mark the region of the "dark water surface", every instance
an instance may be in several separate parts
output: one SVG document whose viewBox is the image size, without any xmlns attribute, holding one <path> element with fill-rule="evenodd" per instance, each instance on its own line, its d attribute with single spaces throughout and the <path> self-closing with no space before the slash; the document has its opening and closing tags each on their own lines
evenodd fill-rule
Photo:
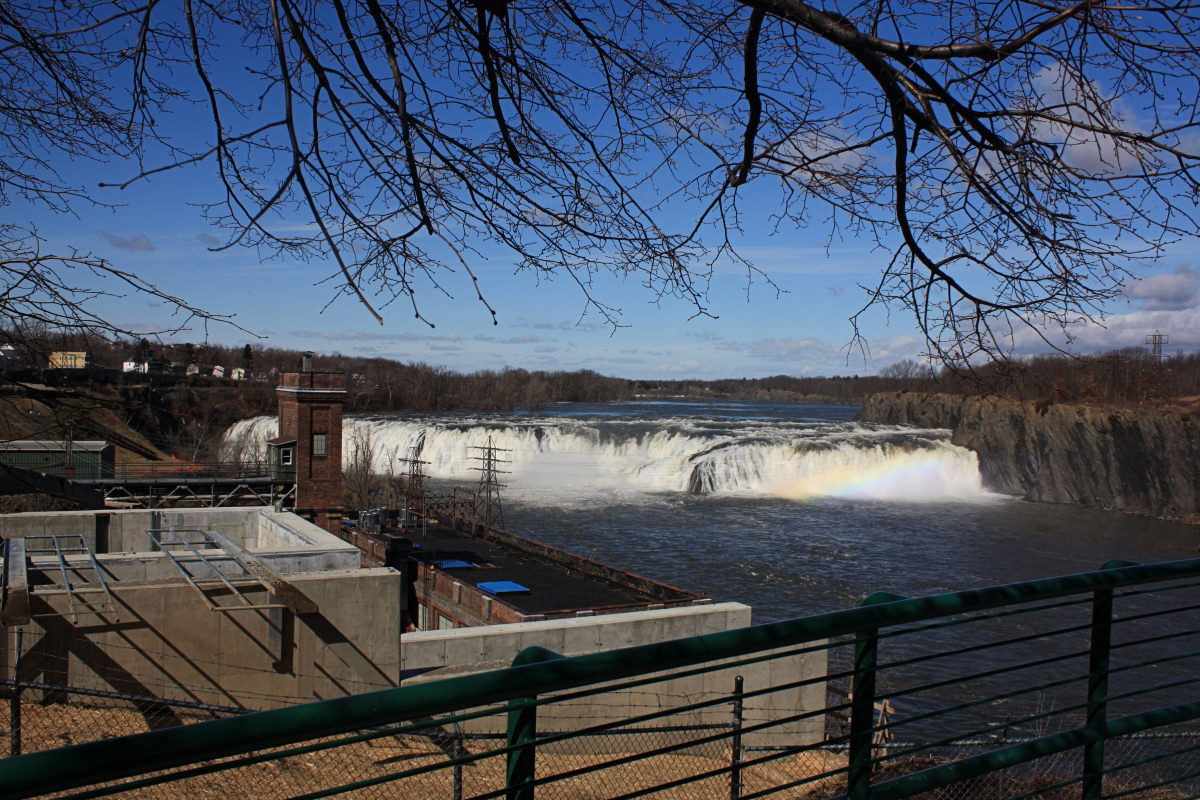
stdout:
<svg viewBox="0 0 1200 800">
<path fill-rule="evenodd" d="M 1112 557 L 1147 562 L 1195 558 L 1200 532 L 1196 527 L 1100 511 L 1000 499 L 984 503 L 930 503 L 910 504 L 834 499 L 798 503 L 775 500 L 684 496 L 638 504 L 565 509 L 508 502 L 504 511 L 509 530 L 685 589 L 706 592 L 717 601 L 738 601 L 753 606 L 756 623 L 851 607 L 876 589 L 912 596 L 1095 570 Z"/>
<path fill-rule="evenodd" d="M 753 606 L 756 623 L 851 607 L 876 589 L 911 596 L 1094 570 L 1113 557 L 1149 563 L 1195 557 L 1200 543 L 1200 527 L 1079 507 L 1031 503 L 981 492 L 955 500 L 884 501 L 865 497 L 816 497 L 800 501 L 767 496 L 701 495 L 676 492 L 613 495 L 609 503 L 601 490 L 556 502 L 522 500 L 520 491 L 505 493 L 505 523 L 511 531 L 686 589 L 708 593 L 717 601 L 738 601 Z M 664 404 L 599 407 L 608 415 L 679 417 L 680 411 L 740 418 L 795 419 L 824 423 L 846 421 L 856 409 L 836 406 L 797 406 L 749 403 L 716 407 L 686 404 Z M 565 416 L 587 416 L 590 407 L 569 404 L 556 409 Z"/>
</svg>

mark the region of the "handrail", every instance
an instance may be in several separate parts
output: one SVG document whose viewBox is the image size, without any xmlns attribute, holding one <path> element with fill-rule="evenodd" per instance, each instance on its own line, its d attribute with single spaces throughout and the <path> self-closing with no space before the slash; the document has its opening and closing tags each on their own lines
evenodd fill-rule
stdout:
<svg viewBox="0 0 1200 800">
<path fill-rule="evenodd" d="M 991 772 L 999 768 L 1014 766 L 1023 762 L 1094 744 L 1110 738 L 1143 732 L 1153 728 L 1200 719 L 1200 701 L 1186 703 L 1111 720 L 1097 727 L 1085 726 L 1045 736 L 1033 741 L 1015 744 L 987 753 L 902 776 L 872 787 L 871 800 L 897 800 Z"/>
<path fill-rule="evenodd" d="M 887 599 L 850 609 L 682 639 L 535 663 L 257 713 L 24 755 L 0 760 L 0 796 L 18 798 L 67 789 L 352 731 L 424 718 L 468 708 L 478 708 L 650 673 L 687 667 L 880 628 L 1083 593 L 1200 576 L 1200 558 L 1149 565 L 1124 565 L 1097 571 L 913 598 Z M 1200 711 L 1185 703 L 1188 720 L 1200 715 Z M 1104 729 L 1121 730 L 1120 720 L 1109 720 Z"/>
<path fill-rule="evenodd" d="M 102 465 L 86 468 L 75 468 L 72 480 L 85 483 L 108 480 L 148 479 L 174 477 L 182 478 L 241 477 L 261 477 L 269 475 L 266 461 L 246 462 L 206 462 L 160 461 L 110 466 Z M 63 477 L 69 475 L 66 466 L 60 465 L 30 467 L 29 469 L 48 475 Z"/>
</svg>

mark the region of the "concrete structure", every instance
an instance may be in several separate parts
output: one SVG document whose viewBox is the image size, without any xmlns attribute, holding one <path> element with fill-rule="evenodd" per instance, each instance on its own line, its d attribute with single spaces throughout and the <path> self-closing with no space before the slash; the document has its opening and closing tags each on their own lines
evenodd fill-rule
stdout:
<svg viewBox="0 0 1200 800">
<path fill-rule="evenodd" d="M 66 699 L 51 686 L 256 709 L 325 698 L 505 666 L 525 647 L 536 645 L 567 655 L 604 651 L 748 626 L 751 609 L 736 603 L 715 604 L 679 590 L 675 608 L 642 595 L 638 612 L 576 608 L 570 617 L 400 634 L 408 600 L 401 573 L 389 568 L 360 568 L 361 550 L 293 514 L 262 508 L 37 513 L 0 516 L 0 535 L 5 541 L 0 677 L 12 679 L 19 658 L 21 683 L 52 702 Z M 623 692 L 602 693 L 549 709 L 538 721 L 543 729 L 621 719 L 637 708 L 651 709 L 729 696 L 736 674 L 746 679 L 745 724 L 787 718 L 824 706 L 825 655 L 823 650 L 647 684 Z M 746 744 L 789 746 L 820 741 L 824 721 L 817 715 L 747 736 Z M 727 725 L 733 712 L 727 701 L 656 724 Z M 501 717 L 468 724 L 468 731 L 498 734 Z M 631 745 L 618 736 L 596 739 L 591 746 L 619 751 Z M 72 702 L 116 702 L 116 697 L 74 697 Z M 578 574 L 565 579 L 586 587 L 589 579 Z M 774 685 L 788 688 L 759 695 L 754 691 Z"/>
<path fill-rule="evenodd" d="M 406 683 L 433 680 L 451 675 L 505 667 L 520 650 L 535 645 L 569 656 L 698 636 L 747 626 L 751 623 L 751 608 L 738 603 L 716 604 L 516 624 L 405 633 L 401 662 Z M 539 731 L 554 731 L 559 724 L 573 728 L 615 721 L 680 703 L 680 697 L 692 704 L 730 695 L 737 675 L 744 676 L 746 699 L 742 720 L 747 727 L 825 707 L 826 650 L 819 650 L 652 684 L 616 693 L 604 693 L 542 708 L 538 716 Z M 745 745 L 792 746 L 822 742 L 825 732 L 824 715 L 816 715 L 745 735 Z M 655 725 L 729 725 L 731 707 L 726 703 L 649 723 Z M 627 747 L 620 736 L 587 740 L 612 752 L 623 752 Z M 485 718 L 466 724 L 467 731 L 497 733 L 497 718 Z M 755 694 L 770 686 L 785 686 L 782 691 Z M 578 748 L 580 740 L 571 740 L 570 748 Z"/>
<path fill-rule="evenodd" d="M 401 622 L 404 599 L 401 574 L 387 568 L 361 569 L 358 550 L 295 515 L 262 508 L 157 511 L 70 512 L 0 516 L 0 533 L 6 541 L 7 592 L 3 612 L 6 659 L 0 671 L 10 678 L 16 656 L 15 637 L 21 632 L 21 677 L 23 681 L 239 707 L 262 708 L 394 686 L 398 683 Z"/>
<path fill-rule="evenodd" d="M 1 677 L 18 671 L 22 683 L 250 708 L 313 700 L 507 665 L 524 648 L 534 644 L 569 656 L 728 630 L 750 624 L 748 606 L 724 604 L 494 528 L 478 516 L 478 499 L 468 515 L 419 502 L 423 513 L 404 513 L 405 528 L 382 526 L 379 510 L 362 515 L 361 528 L 342 523 L 342 407 L 346 394 L 343 373 L 314 371 L 307 355 L 300 371 L 279 376 L 279 436 L 268 443 L 268 483 L 294 484 L 294 514 L 258 507 L 25 514 L 0 517 L 0 535 L 4 540 Z M 731 720 L 728 699 L 737 674 L 746 679 L 745 724 L 783 719 L 824 706 L 824 651 L 663 681 L 556 706 L 539 724 L 594 724 L 625 718 L 635 709 L 677 706 L 679 699 L 719 701 L 670 722 L 679 725 L 725 725 Z M 824 721 L 817 715 L 773 728 L 746 743 L 788 746 L 820 741 Z M 495 721 L 479 720 L 471 730 L 492 734 Z M 754 695 L 772 684 L 790 686 L 782 691 Z M 616 736 L 599 746 L 627 748 Z M 391 566 L 360 568 L 370 558 Z"/>
</svg>

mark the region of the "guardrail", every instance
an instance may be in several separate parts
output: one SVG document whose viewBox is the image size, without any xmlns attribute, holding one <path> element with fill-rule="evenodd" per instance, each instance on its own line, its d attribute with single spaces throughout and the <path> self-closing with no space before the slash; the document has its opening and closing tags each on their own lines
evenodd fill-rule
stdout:
<svg viewBox="0 0 1200 800">
<path fill-rule="evenodd" d="M 1151 565 L 1111 562 L 1097 572 L 914 598 L 877 593 L 858 608 L 687 639 L 567 658 L 537 647 L 521 652 L 513 667 L 0 760 L 0 796 L 15 798 L 62 792 L 64 797 L 94 797 L 168 783 L 183 796 L 322 797 L 386 786 L 387 796 L 451 798 L 659 797 L 904 798 L 936 790 L 936 797 L 1184 797 L 1200 792 L 1200 728 L 1200 559 Z"/>
</svg>

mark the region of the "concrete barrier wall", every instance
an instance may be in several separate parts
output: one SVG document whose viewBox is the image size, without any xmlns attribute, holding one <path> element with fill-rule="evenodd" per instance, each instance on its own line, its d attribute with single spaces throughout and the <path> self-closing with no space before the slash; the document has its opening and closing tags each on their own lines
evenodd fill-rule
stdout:
<svg viewBox="0 0 1200 800">
<path fill-rule="evenodd" d="M 702 635 L 750 625 L 751 608 L 735 602 L 709 605 L 473 628 L 406 633 L 402 640 L 401 664 L 405 685 L 452 675 L 505 667 L 525 647 L 537 645 L 565 655 L 576 655 Z M 812 684 L 748 698 L 743 712 L 746 726 L 825 708 L 825 651 L 787 656 L 768 661 L 655 683 L 632 689 L 604 693 L 539 709 L 538 730 L 550 731 L 617 720 L 662 709 L 731 695 L 737 675 L 744 677 L 744 691 L 748 693 L 774 685 L 792 685 L 812 678 Z M 820 742 L 824 736 L 824 717 L 820 713 L 809 719 L 789 722 L 746 736 L 746 745 L 790 746 Z M 732 723 L 732 704 L 722 703 L 709 708 L 646 722 L 642 727 L 689 725 L 724 725 Z M 631 737 L 614 736 L 567 742 L 563 747 L 623 752 L 644 746 L 645 742 L 625 741 Z M 463 728 L 474 733 L 499 733 L 505 720 L 499 716 L 468 722 Z"/>
<path fill-rule="evenodd" d="M 0 538 L 19 538 L 82 535 L 112 575 L 122 580 L 167 580 L 181 575 L 145 533 L 151 527 L 174 529 L 189 541 L 198 542 L 202 538 L 189 530 L 214 531 L 237 543 L 277 573 L 308 572 L 357 568 L 361 560 L 359 551 L 351 544 L 292 514 L 271 509 L 242 507 L 225 509 L 198 509 L 151 511 L 67 512 L 16 514 L 0 516 Z M 205 555 L 217 562 L 232 566 L 222 573 L 236 575 L 241 571 L 217 550 L 205 549 Z M 183 561 L 196 561 L 184 548 L 172 548 Z M 194 575 L 204 576 L 210 571 L 202 567 Z"/>
<path fill-rule="evenodd" d="M 96 524 L 98 511 L 62 511 L 50 513 L 39 512 L 4 515 L 0 516 L 0 538 L 20 538 L 49 535 L 84 535 L 94 548 Z"/>
<path fill-rule="evenodd" d="M 150 528 L 165 528 L 213 530 L 250 549 L 312 548 L 331 549 L 346 548 L 338 537 L 289 512 L 278 512 L 270 507 L 234 507 L 149 510 L 121 510 L 62 512 L 35 512 L 0 516 L 0 539 L 55 535 L 83 535 L 96 552 L 128 553 L 151 551 L 157 549 L 145 532 Z M 105 531 L 107 547 L 98 547 L 97 531 Z"/>
<path fill-rule="evenodd" d="M 30 596 L 33 620 L 22 627 L 21 678 L 28 681 L 256 709 L 339 696 L 396 685 L 399 678 L 401 574 L 382 568 L 289 576 L 289 582 L 317 604 L 319 612 L 297 616 L 279 608 L 223 612 L 210 610 L 198 591 L 185 583 L 115 586 L 113 599 L 96 590 L 77 595 L 73 603 L 65 591 L 39 590 Z M 246 586 L 243 593 L 255 606 L 272 603 L 262 587 Z M 9 663 L 2 665 L 5 677 L 11 677 L 16 630 L 7 629 Z M 209 590 L 209 599 L 215 604 L 232 605 L 235 599 L 225 590 Z"/>
<path fill-rule="evenodd" d="M 12 678 L 18 632 L 21 638 L 21 678 L 26 681 L 229 706 L 259 708 L 320 699 L 395 685 L 399 679 L 399 639 L 404 599 L 401 574 L 389 569 L 362 570 L 357 548 L 297 517 L 268 508 L 239 508 L 0 515 L 0 535 L 11 538 L 83 536 L 96 554 L 99 576 L 87 554 L 67 555 L 65 574 L 56 555 L 33 552 L 51 542 L 28 542 L 31 622 L 4 629 L 0 671 Z M 212 531 L 226 537 L 316 605 L 316 612 L 294 615 L 230 554 L 189 533 L 204 559 L 183 547 L 170 547 L 174 560 L 156 547 L 146 533 L 149 528 Z M 236 594 L 215 577 L 214 568 L 239 588 Z M 308 608 L 293 597 L 291 608 Z M 66 537 L 64 547 L 78 545 Z"/>
</svg>

